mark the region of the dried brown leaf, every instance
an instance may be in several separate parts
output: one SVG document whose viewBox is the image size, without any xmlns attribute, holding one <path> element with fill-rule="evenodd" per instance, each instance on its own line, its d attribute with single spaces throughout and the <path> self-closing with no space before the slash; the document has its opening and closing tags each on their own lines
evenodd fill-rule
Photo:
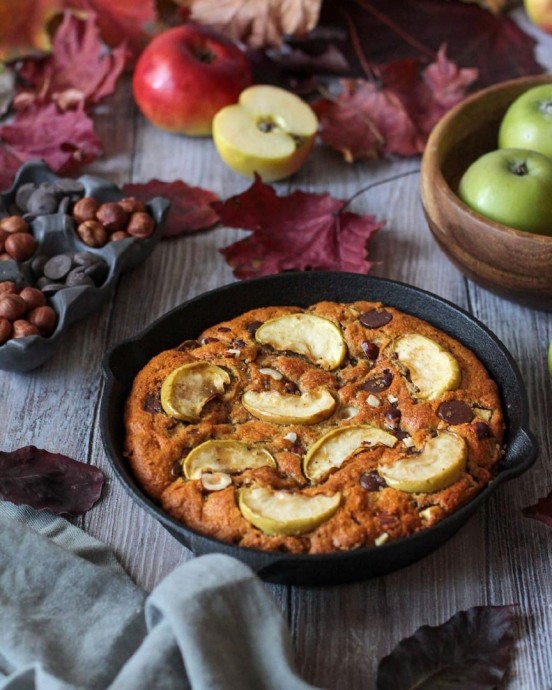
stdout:
<svg viewBox="0 0 552 690">
<path fill-rule="evenodd" d="M 192 20 L 212 27 L 236 40 L 241 41 L 252 48 L 273 47 L 281 46 L 284 35 L 299 35 L 307 33 L 318 23 L 321 0 L 220 0 L 215 3 L 210 0 L 184 0 L 183 4 L 190 8 Z"/>
</svg>

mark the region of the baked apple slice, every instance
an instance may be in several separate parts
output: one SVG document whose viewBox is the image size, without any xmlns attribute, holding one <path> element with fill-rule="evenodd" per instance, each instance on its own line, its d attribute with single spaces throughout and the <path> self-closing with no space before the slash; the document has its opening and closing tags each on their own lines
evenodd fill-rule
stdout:
<svg viewBox="0 0 552 690">
<path fill-rule="evenodd" d="M 193 449 L 186 457 L 183 464 L 184 475 L 189 479 L 199 479 L 203 473 L 223 473 L 232 474 L 241 472 L 247 469 L 252 469 L 264 466 L 276 467 L 276 463 L 269 451 L 261 447 L 250 447 L 241 442 L 232 440 L 208 440 Z"/>
<path fill-rule="evenodd" d="M 467 459 L 467 446 L 465 440 L 460 436 L 451 432 L 445 431 L 432 438 L 428 439 L 420 453 L 406 456 L 389 465 L 383 465 L 378 468 L 379 473 L 390 487 L 410 493 L 429 493 L 441 490 L 449 486 L 459 479 L 465 470 Z"/>
<path fill-rule="evenodd" d="M 202 410 L 207 402 L 224 392 L 224 387 L 230 383 L 230 376 L 224 369 L 208 362 L 194 362 L 180 366 L 174 370 L 164 379 L 161 389 L 161 404 L 164 410 L 168 415 L 177 419 L 191 422 L 198 421 Z"/>
<path fill-rule="evenodd" d="M 272 390 L 258 392 L 252 391 L 246 391 L 242 397 L 242 404 L 257 419 L 278 424 L 299 424 L 308 425 L 317 423 L 329 417 L 333 412 L 336 406 L 336 399 L 325 389 L 321 388 L 311 392 L 304 392 L 300 395 L 282 393 Z"/>
<path fill-rule="evenodd" d="M 340 329 L 331 321 L 313 314 L 305 313 L 295 313 L 274 318 L 267 321 L 258 328 L 255 335 L 256 340 L 263 345 L 269 345 L 278 350 L 287 350 L 306 356 L 317 365 L 327 370 L 332 370 L 338 367 L 343 361 L 347 352 L 346 345 Z"/>
<path fill-rule="evenodd" d="M 397 442 L 397 437 L 377 427 L 366 425 L 357 425 L 334 429 L 325 434 L 312 445 L 303 460 L 303 470 L 306 477 L 311 481 L 318 482 L 324 479 L 332 468 L 339 468 L 347 458 L 357 451 L 365 447 L 370 447 L 382 444 L 392 448 Z"/>
<path fill-rule="evenodd" d="M 392 348 L 400 363 L 408 369 L 411 382 L 415 388 L 415 397 L 422 399 L 435 399 L 448 390 L 455 390 L 461 383 L 461 372 L 457 361 L 453 355 L 432 339 L 416 333 L 408 333 L 396 339 L 392 344 Z"/>
<path fill-rule="evenodd" d="M 293 535 L 302 534 L 313 530 L 333 515 L 341 503 L 341 494 L 338 492 L 330 496 L 320 495 L 313 496 L 281 490 L 273 490 L 266 487 L 254 486 L 241 490 L 239 497 L 239 507 L 244 518 L 266 534 L 273 535 Z"/>
</svg>

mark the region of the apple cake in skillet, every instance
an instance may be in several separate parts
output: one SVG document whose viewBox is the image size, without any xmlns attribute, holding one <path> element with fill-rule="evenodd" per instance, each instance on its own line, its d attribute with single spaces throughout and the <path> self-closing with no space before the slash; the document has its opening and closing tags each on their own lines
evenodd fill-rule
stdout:
<svg viewBox="0 0 552 690">
<path fill-rule="evenodd" d="M 303 553 L 324 553 L 377 545 L 429 528 L 474 497 L 492 479 L 503 451 L 504 419 L 497 387 L 475 355 L 455 339 L 425 321 L 378 302 L 361 301 L 345 304 L 325 301 L 306 308 L 278 306 L 259 308 L 208 328 L 194 340 L 156 355 L 136 376 L 125 407 L 125 454 L 140 485 L 167 513 L 198 532 L 235 545 L 264 550 Z"/>
</svg>

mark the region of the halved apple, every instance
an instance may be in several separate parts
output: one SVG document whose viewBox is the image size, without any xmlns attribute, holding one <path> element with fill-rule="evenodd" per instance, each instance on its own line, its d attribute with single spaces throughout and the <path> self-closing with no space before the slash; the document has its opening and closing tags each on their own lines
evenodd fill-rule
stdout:
<svg viewBox="0 0 552 690">
<path fill-rule="evenodd" d="M 451 432 L 445 431 L 427 440 L 420 454 L 414 454 L 405 456 L 390 465 L 383 465 L 378 468 L 379 473 L 385 480 L 390 487 L 410 493 L 429 493 L 444 489 L 457 481 L 465 470 L 467 459 L 467 445 L 463 437 Z"/>
<path fill-rule="evenodd" d="M 278 424 L 298 424 L 309 425 L 317 423 L 330 416 L 336 407 L 336 399 L 325 389 L 321 388 L 311 392 L 304 392 L 300 395 L 281 393 L 273 390 L 258 392 L 246 391 L 242 397 L 242 402 L 245 408 L 257 419 Z"/>
<path fill-rule="evenodd" d="M 255 85 L 242 91 L 238 103 L 224 107 L 214 116 L 212 129 L 213 139 L 217 150 L 223 161 L 235 172 L 250 178 L 257 172 L 266 182 L 281 179 L 297 171 L 306 160 L 313 146 L 318 126 L 317 117 L 309 105 L 293 93 L 277 87 L 266 85 Z"/>
<path fill-rule="evenodd" d="M 241 472 L 245 470 L 265 466 L 276 467 L 276 461 L 267 449 L 260 447 L 250 447 L 243 443 L 232 440 L 208 440 L 193 449 L 186 457 L 183 466 L 185 476 L 189 479 L 199 479 L 204 472 L 222 472 L 230 474 Z"/>
<path fill-rule="evenodd" d="M 409 370 L 410 379 L 415 389 L 415 397 L 422 399 L 435 399 L 448 390 L 455 390 L 461 382 L 461 372 L 457 361 L 453 355 L 432 339 L 416 333 L 408 333 L 396 339 L 392 344 L 392 348 L 401 364 Z"/>
<path fill-rule="evenodd" d="M 310 313 L 295 313 L 274 318 L 267 321 L 258 328 L 255 335 L 256 340 L 261 344 L 267 344 L 277 350 L 288 350 L 306 356 L 316 364 L 327 370 L 333 370 L 341 364 L 346 356 L 347 350 L 343 336 L 338 326 L 328 319 Z"/>
<path fill-rule="evenodd" d="M 245 519 L 265 533 L 271 535 L 291 535 L 302 534 L 313 530 L 333 515 L 340 505 L 342 494 L 338 492 L 330 496 L 318 494 L 313 496 L 281 490 L 274 490 L 266 487 L 254 486 L 241 490 L 239 497 L 239 507 Z"/>
<path fill-rule="evenodd" d="M 181 366 L 174 370 L 164 379 L 161 389 L 161 404 L 164 410 L 169 416 L 186 421 L 198 421 L 202 410 L 206 403 L 217 395 L 224 393 L 224 387 L 230 383 L 230 376 L 224 369 L 208 362 L 194 362 Z"/>
<path fill-rule="evenodd" d="M 312 445 L 303 460 L 303 470 L 306 477 L 312 481 L 319 481 L 325 478 L 331 469 L 340 467 L 347 458 L 351 456 L 354 452 L 363 448 L 382 444 L 392 448 L 397 442 L 397 438 L 391 434 L 377 427 L 366 425 L 357 425 L 334 429 L 325 434 Z"/>
</svg>

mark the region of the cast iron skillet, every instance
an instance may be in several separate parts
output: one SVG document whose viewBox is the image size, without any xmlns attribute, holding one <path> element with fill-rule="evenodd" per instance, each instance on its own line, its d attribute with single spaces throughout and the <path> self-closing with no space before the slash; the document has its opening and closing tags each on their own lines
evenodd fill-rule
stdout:
<svg viewBox="0 0 552 690">
<path fill-rule="evenodd" d="M 323 585 L 344 583 L 386 574 L 413 562 L 428 554 L 447 540 L 457 531 L 501 483 L 519 475 L 530 467 L 536 459 L 538 449 L 536 441 L 527 427 L 528 409 L 526 392 L 518 367 L 504 346 L 486 327 L 460 308 L 432 294 L 403 283 L 356 274 L 323 272 L 303 272 L 282 274 L 233 284 L 205 293 L 171 310 L 139 335 L 116 346 L 104 358 L 104 370 L 106 381 L 101 400 L 101 427 L 104 446 L 116 474 L 134 500 L 157 519 L 178 540 L 198 555 L 213 552 L 222 552 L 242 560 L 267 581 L 299 585 Z M 348 302 L 360 299 L 383 302 L 426 320 L 459 340 L 479 357 L 499 386 L 507 423 L 506 450 L 496 478 L 473 500 L 435 526 L 419 533 L 376 547 L 367 547 L 351 551 L 317 555 L 266 552 L 230 545 L 205 536 L 185 526 L 162 511 L 141 489 L 133 477 L 123 455 L 124 441 L 123 414 L 125 400 L 135 375 L 153 356 L 188 339 L 195 339 L 203 329 L 220 321 L 230 319 L 250 309 L 271 305 L 290 305 L 307 306 L 322 300 Z"/>
</svg>

